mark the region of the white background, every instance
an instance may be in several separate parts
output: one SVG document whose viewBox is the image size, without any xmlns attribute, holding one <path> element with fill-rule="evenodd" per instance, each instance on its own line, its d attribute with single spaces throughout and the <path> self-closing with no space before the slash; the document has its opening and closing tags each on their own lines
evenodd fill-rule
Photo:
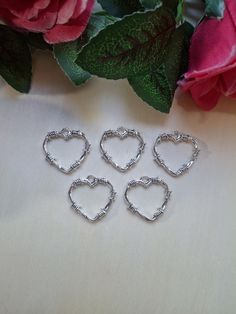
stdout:
<svg viewBox="0 0 236 314">
<path fill-rule="evenodd" d="M 30 95 L 20 95 L 2 82 L 0 90 L 0 246 L 0 314 L 144 314 L 235 314 L 236 270 L 236 252 L 235 247 L 236 225 L 236 198 L 235 194 L 236 178 L 236 110 L 235 101 L 223 98 L 216 109 L 208 113 L 200 111 L 188 96 L 178 92 L 170 115 L 161 114 L 145 104 L 135 95 L 126 81 L 110 81 L 94 79 L 82 88 L 74 88 L 59 69 L 51 57 L 46 54 L 38 55 L 34 57 L 34 78 Z M 176 129 L 191 134 L 199 139 L 201 150 L 200 158 L 189 173 L 178 179 L 171 178 L 153 162 L 151 150 L 155 138 L 159 133 Z M 89 175 L 104 176 L 112 181 L 117 192 L 117 199 L 107 216 L 97 224 L 90 224 L 71 210 L 67 191 L 73 179 Z M 49 130 L 59 130 L 65 126 L 83 130 L 92 144 L 91 154 L 80 169 L 70 176 L 65 176 L 45 162 L 42 150 L 42 141 Z M 124 187 L 130 179 L 137 178 L 143 175 L 158 176 L 165 179 L 173 193 L 168 209 L 158 222 L 149 224 L 127 211 L 123 198 Z M 126 174 L 120 174 L 100 158 L 98 144 L 102 132 L 109 128 L 116 128 L 121 125 L 140 130 L 147 144 L 145 154 L 136 167 Z M 122 160 L 124 151 L 119 150 L 116 157 Z M 96 200 L 91 195 L 90 202 L 96 205 Z M 174 158 L 169 153 L 169 158 L 173 163 Z M 152 192 L 150 202 L 154 204 Z M 172 148 L 168 147 L 169 152 L 173 152 Z"/>
</svg>

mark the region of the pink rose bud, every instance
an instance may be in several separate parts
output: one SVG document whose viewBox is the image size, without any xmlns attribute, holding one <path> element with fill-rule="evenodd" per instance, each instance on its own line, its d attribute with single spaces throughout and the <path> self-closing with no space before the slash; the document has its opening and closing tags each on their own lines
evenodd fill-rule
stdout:
<svg viewBox="0 0 236 314">
<path fill-rule="evenodd" d="M 18 1 L 12 0 L 0 0 L 0 19 L 11 26 L 34 32 L 38 32 L 43 33 L 44 39 L 51 44 L 71 41 L 77 39 L 82 34 L 86 27 L 94 4 L 94 0 L 32 0 L 31 1 L 25 0 Z"/>
<path fill-rule="evenodd" d="M 215 107 L 221 95 L 229 96 L 235 98 L 236 98 L 236 0 L 226 0 L 225 3 L 226 6 L 224 16 L 221 20 L 209 18 L 205 18 L 203 22 L 199 25 L 191 40 L 189 68 L 183 80 L 178 83 L 184 91 L 189 91 L 197 105 L 206 110 L 210 110 Z"/>
</svg>

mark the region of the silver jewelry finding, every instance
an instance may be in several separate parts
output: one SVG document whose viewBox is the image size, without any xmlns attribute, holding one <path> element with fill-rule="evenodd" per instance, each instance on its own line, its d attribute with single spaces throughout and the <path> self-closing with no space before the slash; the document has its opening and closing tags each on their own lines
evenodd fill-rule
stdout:
<svg viewBox="0 0 236 314">
<path fill-rule="evenodd" d="M 128 204 L 128 210 L 135 214 L 137 213 L 140 217 L 148 221 L 152 222 L 158 219 L 159 217 L 165 210 L 169 201 L 171 195 L 171 191 L 169 189 L 168 185 L 162 180 L 156 177 L 157 178 L 152 178 L 145 176 L 143 177 L 142 177 L 138 180 L 133 180 L 129 182 L 124 195 L 126 203 Z M 142 187 L 147 188 L 154 184 L 159 185 L 164 189 L 164 201 L 161 207 L 156 209 L 152 217 L 149 217 L 146 215 L 139 209 L 129 200 L 128 193 L 131 189 L 136 187 L 139 186 L 144 186 Z"/>
<path fill-rule="evenodd" d="M 102 154 L 102 158 L 108 163 L 109 163 L 116 169 L 121 172 L 125 172 L 129 170 L 131 168 L 138 162 L 141 157 L 142 153 L 144 152 L 145 144 L 143 139 L 139 132 L 135 130 L 122 127 L 121 127 L 116 130 L 108 130 L 104 132 L 100 141 L 100 149 Z M 132 137 L 138 139 L 139 143 L 138 149 L 136 155 L 123 167 L 118 164 L 114 162 L 112 158 L 105 149 L 104 146 L 104 142 L 109 138 L 115 138 L 113 137 L 117 137 L 122 140 L 123 140 L 128 137 Z"/>
<path fill-rule="evenodd" d="M 155 162 L 160 166 L 168 173 L 173 177 L 177 177 L 184 174 L 193 165 L 197 158 L 199 154 L 200 150 L 199 151 L 197 140 L 192 137 L 192 136 L 175 131 L 174 133 L 164 133 L 159 136 L 158 137 L 155 142 L 153 150 L 154 158 Z M 163 142 L 172 142 L 176 144 L 182 142 L 191 144 L 193 148 L 192 156 L 188 162 L 183 164 L 177 171 L 172 170 L 169 166 L 167 166 L 164 160 L 163 160 L 158 152 L 158 146 Z"/>
<path fill-rule="evenodd" d="M 70 200 L 72 204 L 72 208 L 74 209 L 77 214 L 80 214 L 88 220 L 92 222 L 94 222 L 102 218 L 106 215 L 115 199 L 116 193 L 112 185 L 109 181 L 104 178 L 97 178 L 91 175 L 90 175 L 85 179 L 78 179 L 72 183 L 68 193 Z M 85 185 L 89 186 L 91 188 L 95 188 L 95 187 L 100 184 L 101 185 L 108 186 L 110 191 L 110 193 L 108 201 L 104 208 L 99 209 L 98 213 L 93 217 L 89 217 L 85 210 L 73 200 L 72 193 L 73 195 L 73 191 L 80 187 L 80 186 Z"/>
<path fill-rule="evenodd" d="M 53 166 L 55 167 L 62 172 L 66 174 L 70 174 L 71 173 L 79 167 L 88 154 L 90 150 L 90 145 L 84 133 L 78 130 L 71 130 L 67 128 L 64 128 L 60 131 L 54 131 L 50 132 L 47 134 L 43 143 L 43 149 L 46 156 L 46 160 Z M 67 169 L 63 167 L 55 157 L 49 152 L 48 147 L 48 143 L 56 139 L 60 139 L 60 138 L 66 141 L 68 141 L 73 138 L 83 139 L 84 143 L 84 147 L 81 156 L 71 165 L 67 168 Z"/>
</svg>

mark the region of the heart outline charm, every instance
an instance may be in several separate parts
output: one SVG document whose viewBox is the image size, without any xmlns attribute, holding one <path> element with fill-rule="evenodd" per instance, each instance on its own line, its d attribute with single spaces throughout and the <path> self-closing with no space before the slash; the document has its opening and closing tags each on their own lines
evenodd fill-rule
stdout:
<svg viewBox="0 0 236 314">
<path fill-rule="evenodd" d="M 102 158 L 108 163 L 112 165 L 115 169 L 121 172 L 125 172 L 132 168 L 139 160 L 141 157 L 143 153 L 145 148 L 145 144 L 143 139 L 139 132 L 133 129 L 129 129 L 122 127 L 120 127 L 116 130 L 108 130 L 104 132 L 100 141 L 100 149 L 102 154 Z M 108 153 L 105 149 L 103 143 L 109 138 L 115 138 L 113 137 L 117 137 L 122 140 L 128 137 L 132 137 L 136 138 L 139 142 L 138 149 L 136 154 L 134 158 L 132 158 L 127 162 L 125 166 L 121 167 L 118 163 L 114 162 L 112 157 Z"/>
<path fill-rule="evenodd" d="M 82 216 L 91 222 L 96 222 L 96 221 L 101 219 L 106 215 L 115 199 L 116 195 L 116 193 L 114 189 L 112 184 L 107 180 L 104 178 L 97 178 L 91 175 L 90 175 L 85 179 L 78 179 L 76 180 L 72 183 L 68 192 L 69 198 L 72 204 L 72 207 L 77 214 Z M 93 217 L 89 217 L 86 213 L 84 209 L 73 200 L 72 192 L 81 186 L 86 185 L 90 188 L 94 188 L 98 185 L 101 185 L 108 186 L 110 193 L 109 198 L 105 206 L 99 210 L 97 214 Z"/>
<path fill-rule="evenodd" d="M 198 155 L 199 155 L 200 149 L 198 148 L 198 144 L 196 139 L 191 136 L 187 134 L 181 133 L 179 131 L 175 131 L 172 133 L 164 133 L 158 136 L 155 142 L 153 149 L 154 161 L 160 166 L 169 174 L 174 177 L 177 177 L 182 175 L 188 171 L 192 166 L 197 159 Z M 159 153 L 157 148 L 159 144 L 163 143 L 161 142 L 172 142 L 176 144 L 179 143 L 187 143 L 193 146 L 193 151 L 189 161 L 181 165 L 181 167 L 176 171 L 172 170 L 169 166 L 167 166 L 165 162 L 161 157 Z"/>
<path fill-rule="evenodd" d="M 81 164 L 87 156 L 89 154 L 91 145 L 90 144 L 87 139 L 84 133 L 79 130 L 71 130 L 68 128 L 64 128 L 60 131 L 53 131 L 48 133 L 45 138 L 43 144 L 43 148 L 46 158 L 46 159 L 51 165 L 55 167 L 60 171 L 65 174 L 70 174 L 75 170 L 80 167 Z M 81 156 L 75 162 L 70 165 L 67 169 L 61 165 L 57 159 L 49 152 L 48 147 L 48 143 L 56 139 L 62 139 L 66 141 L 68 141 L 73 138 L 75 138 L 82 139 L 84 143 L 84 147 Z"/>
<path fill-rule="evenodd" d="M 130 210 L 133 214 L 137 214 L 143 219 L 144 219 L 149 222 L 153 222 L 157 220 L 160 216 L 160 215 L 164 213 L 168 204 L 172 192 L 169 189 L 168 185 L 162 180 L 157 177 L 152 178 L 150 177 L 146 176 L 142 177 L 138 180 L 131 180 L 128 184 L 124 194 L 125 200 L 128 205 L 128 210 Z M 164 190 L 164 201 L 160 208 L 157 208 L 151 218 L 146 215 L 139 210 L 141 209 L 138 208 L 129 200 L 128 193 L 131 189 L 137 187 L 137 186 L 141 186 L 145 188 L 149 188 L 152 185 L 160 185 Z"/>
</svg>

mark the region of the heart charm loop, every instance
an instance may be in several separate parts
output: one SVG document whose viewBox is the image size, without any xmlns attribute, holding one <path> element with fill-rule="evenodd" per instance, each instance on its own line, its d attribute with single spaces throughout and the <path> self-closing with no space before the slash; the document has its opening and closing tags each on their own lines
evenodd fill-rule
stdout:
<svg viewBox="0 0 236 314">
<path fill-rule="evenodd" d="M 70 200 L 72 204 L 72 208 L 74 209 L 77 214 L 80 214 L 88 220 L 92 222 L 94 222 L 102 218 L 106 215 L 115 199 L 116 193 L 112 185 L 109 181 L 104 178 L 97 178 L 91 175 L 90 175 L 85 179 L 78 179 L 72 183 L 68 193 Z M 86 185 L 90 187 L 90 188 L 94 188 L 98 185 L 108 186 L 110 193 L 108 201 L 104 208 L 100 209 L 99 210 L 95 217 L 89 217 L 86 213 L 84 209 L 74 201 L 72 195 L 74 190 L 75 190 L 81 186 Z"/>
<path fill-rule="evenodd" d="M 114 168 L 121 172 L 125 172 L 127 171 L 135 165 L 141 157 L 141 156 L 144 151 L 145 145 L 144 141 L 139 132 L 136 131 L 136 130 L 124 128 L 125 127 L 121 127 L 116 130 L 109 130 L 104 132 L 100 142 L 100 149 L 102 154 L 102 158 L 107 162 L 111 164 Z M 135 156 L 123 167 L 118 164 L 114 162 L 112 158 L 105 149 L 104 146 L 104 142 L 109 138 L 113 138 L 116 137 L 122 140 L 123 140 L 128 137 L 132 137 L 137 139 L 139 142 L 138 150 Z"/>
<path fill-rule="evenodd" d="M 67 128 L 65 128 L 60 131 L 53 131 L 48 133 L 45 138 L 43 145 L 43 149 L 46 156 L 46 160 L 52 165 L 65 174 L 69 174 L 71 173 L 79 167 L 83 161 L 87 156 L 90 150 L 90 145 L 84 133 L 78 130 L 71 130 Z M 66 141 L 68 141 L 72 139 L 72 138 L 76 138 L 81 139 L 84 141 L 84 148 L 80 157 L 71 165 L 67 169 L 62 166 L 58 161 L 48 150 L 48 143 L 56 139 L 62 139 Z"/>
<path fill-rule="evenodd" d="M 168 173 L 172 176 L 177 177 L 184 174 L 193 165 L 197 158 L 199 154 L 200 150 L 199 150 L 197 141 L 192 136 L 175 131 L 174 133 L 164 133 L 159 136 L 158 137 L 155 142 L 153 150 L 154 158 L 155 162 L 160 166 Z M 158 152 L 158 146 L 163 142 L 173 142 L 174 144 L 183 143 L 187 143 L 191 145 L 192 145 L 193 149 L 192 155 L 189 161 L 185 163 L 176 171 L 172 170 L 171 168 L 167 166 L 164 160 L 163 160 Z"/>
<path fill-rule="evenodd" d="M 171 191 L 169 189 L 168 185 L 163 181 L 158 178 L 152 178 L 148 177 L 144 176 L 146 177 L 142 177 L 138 180 L 133 180 L 129 182 L 124 195 L 125 195 L 125 201 L 127 202 L 128 206 L 128 210 L 135 214 L 136 213 L 142 218 L 148 221 L 152 222 L 156 220 L 165 210 L 168 204 L 171 195 Z M 164 201 L 161 207 L 156 209 L 152 217 L 148 217 L 133 204 L 130 201 L 128 197 L 128 193 L 131 189 L 136 187 L 138 186 L 142 186 L 146 188 L 150 187 L 152 185 L 160 185 L 164 190 Z"/>
</svg>

